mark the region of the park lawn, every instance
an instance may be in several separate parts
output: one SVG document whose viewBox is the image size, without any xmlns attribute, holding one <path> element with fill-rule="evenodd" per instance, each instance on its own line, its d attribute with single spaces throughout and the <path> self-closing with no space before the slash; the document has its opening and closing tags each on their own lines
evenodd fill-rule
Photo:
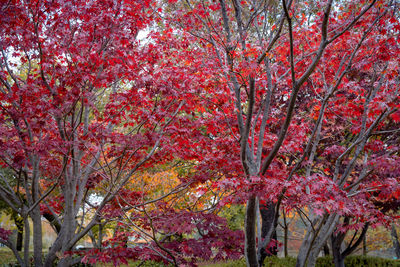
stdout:
<svg viewBox="0 0 400 267">
<path fill-rule="evenodd" d="M 1 250 L 0 248 L 0 266 L 14 262 L 16 262 L 16 259 L 12 251 L 6 248 L 2 248 Z M 21 255 L 23 258 L 22 252 Z"/>
</svg>

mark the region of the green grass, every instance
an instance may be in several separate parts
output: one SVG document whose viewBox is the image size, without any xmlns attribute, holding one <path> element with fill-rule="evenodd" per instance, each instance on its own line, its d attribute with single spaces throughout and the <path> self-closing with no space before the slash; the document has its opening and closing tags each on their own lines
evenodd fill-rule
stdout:
<svg viewBox="0 0 400 267">
<path fill-rule="evenodd" d="M 0 266 L 5 266 L 3 265 L 9 264 L 17 261 L 12 251 L 8 249 L 1 249 L 0 252 Z M 23 257 L 22 253 L 21 256 Z"/>
</svg>

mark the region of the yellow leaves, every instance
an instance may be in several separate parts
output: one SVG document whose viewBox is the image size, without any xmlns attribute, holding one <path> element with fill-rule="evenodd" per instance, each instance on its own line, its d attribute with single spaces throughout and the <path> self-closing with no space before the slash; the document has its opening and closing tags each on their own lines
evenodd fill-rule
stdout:
<svg viewBox="0 0 400 267">
<path fill-rule="evenodd" d="M 385 248 L 392 246 L 392 242 L 390 234 L 390 230 L 389 230 L 382 226 L 379 226 L 375 228 L 371 228 L 368 230 L 367 239 L 367 244 L 368 250 L 381 250 Z"/>
<path fill-rule="evenodd" d="M 216 196 L 223 193 L 214 192 L 210 182 L 199 184 L 190 187 L 182 186 L 180 178 L 182 171 L 181 167 L 173 167 L 164 165 L 164 166 L 139 173 L 134 176 L 129 182 L 128 186 L 130 190 L 142 192 L 143 199 L 140 200 L 143 202 L 149 202 L 146 206 L 146 210 L 148 211 L 159 208 L 156 203 L 163 202 L 170 208 L 177 210 L 191 208 L 189 209 L 200 210 L 210 206 Z"/>
<path fill-rule="evenodd" d="M 132 186 L 136 189 L 140 190 L 152 195 L 157 195 L 161 193 L 167 192 L 175 187 L 179 184 L 178 174 L 177 170 L 173 169 L 165 170 L 155 172 L 147 171 L 143 173 L 138 174 L 130 181 Z"/>
<path fill-rule="evenodd" d="M 316 120 L 318 119 L 320 108 L 321 110 L 321 106 L 319 105 L 315 105 L 313 108 L 313 119 Z"/>
</svg>

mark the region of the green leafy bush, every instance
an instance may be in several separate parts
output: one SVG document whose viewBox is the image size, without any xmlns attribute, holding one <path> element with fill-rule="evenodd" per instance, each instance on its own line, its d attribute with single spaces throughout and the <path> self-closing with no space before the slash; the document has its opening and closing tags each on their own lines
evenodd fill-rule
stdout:
<svg viewBox="0 0 400 267">
<path fill-rule="evenodd" d="M 205 267 L 246 267 L 245 259 L 244 258 L 239 260 L 233 261 L 229 261 L 221 263 L 217 263 L 204 266 Z"/>
<path fill-rule="evenodd" d="M 275 257 L 267 257 L 264 262 L 264 266 L 269 267 L 284 267 L 295 266 L 296 264 L 296 258 L 292 257 L 281 258 Z"/>
<path fill-rule="evenodd" d="M 334 266 L 333 259 L 331 256 L 326 256 L 324 257 L 320 257 L 318 258 L 316 263 L 316 267 L 332 267 Z"/>
<path fill-rule="evenodd" d="M 345 266 L 348 267 L 400 267 L 400 260 L 394 260 L 376 257 L 364 256 L 349 256 L 345 258 Z M 265 260 L 264 265 L 266 267 L 294 267 L 296 264 L 296 258 L 292 257 L 283 258 L 273 257 L 269 257 Z M 244 267 L 246 266 L 244 258 L 240 260 L 222 263 L 214 264 L 207 265 L 207 267 Z M 317 258 L 316 267 L 334 267 L 333 258 L 330 256 Z"/>
<path fill-rule="evenodd" d="M 129 267 L 138 267 L 136 266 L 145 267 L 167 267 L 171 266 L 172 267 L 172 265 L 166 265 L 160 262 L 148 261 L 143 262 L 139 261 L 135 261 L 137 262 L 131 263 L 130 262 Z"/>
<path fill-rule="evenodd" d="M 400 260 L 394 260 L 376 257 L 366 256 L 349 256 L 345 258 L 345 267 L 400 267 Z M 283 258 L 273 257 L 267 257 L 264 263 L 264 267 L 294 267 L 296 264 L 296 258 L 292 257 Z M 242 259 L 234 261 L 229 261 L 203 265 L 201 266 L 205 267 L 246 267 L 246 263 L 243 257 Z M 12 254 L 8 253 L 4 253 L 0 252 L 0 266 L 19 266 L 15 263 L 15 259 Z M 130 262 L 128 266 L 131 267 L 136 267 L 140 265 L 140 267 L 165 267 L 170 266 L 159 263 L 151 261 L 147 261 L 142 263 L 141 261 L 137 261 L 133 262 Z M 334 267 L 333 260 L 331 256 L 327 256 L 325 257 L 321 257 L 317 259 L 316 267 Z M 90 266 L 81 264 L 82 265 L 74 265 L 79 267 L 84 266 Z M 111 264 L 109 265 L 103 265 L 106 266 L 112 266 Z"/>
<path fill-rule="evenodd" d="M 396 267 L 396 266 L 400 267 L 400 261 L 398 260 L 387 259 L 378 257 L 364 256 L 349 256 L 345 258 L 345 266 L 352 267 L 358 266 L 373 267 Z"/>
<path fill-rule="evenodd" d="M 400 267 L 400 261 L 377 257 L 356 255 L 352 256 L 349 256 L 345 258 L 345 266 L 348 267 L 396 267 L 396 266 Z M 321 257 L 317 259 L 316 267 L 334 267 L 333 259 L 330 255 L 325 257 Z"/>
</svg>

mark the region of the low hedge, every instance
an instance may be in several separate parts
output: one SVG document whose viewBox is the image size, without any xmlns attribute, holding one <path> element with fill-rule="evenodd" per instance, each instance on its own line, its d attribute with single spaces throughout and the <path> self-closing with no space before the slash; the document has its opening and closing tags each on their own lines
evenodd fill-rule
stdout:
<svg viewBox="0 0 400 267">
<path fill-rule="evenodd" d="M 367 256 L 349 256 L 345 258 L 345 266 L 348 267 L 400 267 L 400 260 L 394 260 L 383 258 Z M 292 257 L 283 258 L 273 257 L 268 257 L 264 262 L 264 267 L 294 267 L 296 264 L 296 258 Z M 223 263 L 211 264 L 203 267 L 247 267 L 244 259 L 235 261 L 230 261 Z M 316 267 L 334 267 L 333 258 L 330 256 L 317 258 Z"/>
<path fill-rule="evenodd" d="M 400 267 L 400 260 L 395 260 L 377 257 L 365 256 L 349 256 L 345 258 L 345 266 L 348 267 Z M 281 258 L 277 257 L 267 257 L 264 263 L 264 267 L 295 267 L 296 263 L 296 258 L 292 257 Z M 239 259 L 241 260 L 222 262 L 212 264 L 202 265 L 204 267 L 246 267 L 245 259 Z M 162 263 L 158 263 L 149 261 L 147 262 L 142 262 L 138 261 L 136 262 L 130 262 L 128 267 L 166 267 Z M 316 267 L 334 267 L 333 260 L 331 256 L 317 258 Z M 0 261 L 0 266 L 19 266 L 15 263 L 15 259 L 13 260 L 9 259 L 5 261 Z M 83 266 L 87 267 L 91 265 L 78 264 L 74 266 L 84 267 Z M 112 266 L 112 264 L 108 265 L 103 266 Z"/>
<path fill-rule="evenodd" d="M 359 266 L 366 267 L 396 267 L 396 266 L 400 267 L 400 260 L 395 260 L 377 257 L 367 256 L 353 255 L 355 256 L 349 256 L 345 258 L 345 266 L 348 267 L 361 267 Z M 316 267 L 334 267 L 333 261 L 332 257 L 328 256 L 326 257 L 321 257 L 317 259 Z"/>
</svg>

